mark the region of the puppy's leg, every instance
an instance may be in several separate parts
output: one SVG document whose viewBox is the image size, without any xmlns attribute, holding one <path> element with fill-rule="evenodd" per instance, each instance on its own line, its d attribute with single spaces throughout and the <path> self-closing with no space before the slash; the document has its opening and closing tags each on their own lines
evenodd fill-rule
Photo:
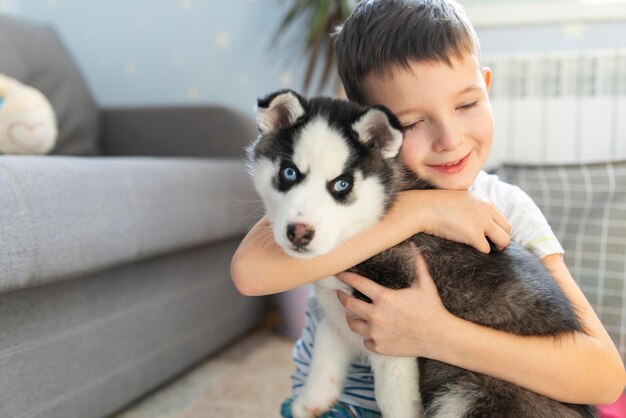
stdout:
<svg viewBox="0 0 626 418">
<path fill-rule="evenodd" d="M 417 359 L 406 357 L 392 357 L 373 354 L 369 358 L 374 372 L 376 401 L 384 418 L 412 418 L 421 417 L 421 401 L 418 384 L 419 384 Z"/>
<path fill-rule="evenodd" d="M 294 418 L 307 418 L 317 416 L 331 408 L 338 399 L 341 393 L 346 375 L 352 356 L 350 349 L 330 322 L 326 319 L 322 319 L 318 326 L 316 331 L 312 362 L 305 385 L 301 394 L 292 405 L 292 414 Z"/>
</svg>

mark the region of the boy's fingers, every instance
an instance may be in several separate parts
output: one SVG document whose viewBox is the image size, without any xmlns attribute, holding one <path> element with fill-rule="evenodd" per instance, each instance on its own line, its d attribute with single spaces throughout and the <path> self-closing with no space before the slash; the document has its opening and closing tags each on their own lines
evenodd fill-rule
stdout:
<svg viewBox="0 0 626 418">
<path fill-rule="evenodd" d="M 507 235 L 510 235 L 511 231 L 511 227 L 510 224 L 507 219 L 501 211 L 497 210 L 496 209 L 494 219 L 496 223 L 500 226 Z"/>
<path fill-rule="evenodd" d="M 470 243 L 470 245 L 482 252 L 487 254 L 489 253 L 491 248 L 487 240 L 483 235 L 483 237 L 480 241 L 472 243 Z"/>
<path fill-rule="evenodd" d="M 355 289 L 359 291 L 368 297 L 373 301 L 377 299 L 381 292 L 385 290 L 386 288 L 367 278 L 358 274 L 350 272 L 343 272 L 336 275 L 338 279 Z"/>
<path fill-rule="evenodd" d="M 416 253 L 415 262 L 416 266 L 417 282 L 419 287 L 426 287 L 424 286 L 432 287 L 436 287 L 432 278 L 429 272 L 426 260 L 421 253 Z"/>
<path fill-rule="evenodd" d="M 490 204 L 493 218 L 498 225 L 509 235 L 511 231 L 511 226 L 507 219 L 504 215 L 494 204 L 491 200 L 486 192 L 479 191 L 475 191 L 471 193 L 476 197 Z"/>
<path fill-rule="evenodd" d="M 487 235 L 496 246 L 497 248 L 501 250 L 508 246 L 510 241 L 510 235 L 497 224 L 492 224 L 487 232 L 486 230 Z"/>
<path fill-rule="evenodd" d="M 367 318 L 371 309 L 371 304 L 352 296 L 347 294 L 339 289 L 337 292 L 337 296 L 340 302 L 348 312 L 353 314 L 361 318 Z"/>
<path fill-rule="evenodd" d="M 363 341 L 365 347 L 369 350 L 375 353 L 377 352 L 376 350 L 376 346 L 373 339 L 365 338 Z"/>
<path fill-rule="evenodd" d="M 424 273 L 428 273 L 427 265 L 425 260 L 422 254 L 418 252 L 416 252 L 415 257 L 415 261 L 416 269 L 418 276 L 419 277 L 423 275 Z"/>
<path fill-rule="evenodd" d="M 364 337 L 369 337 L 369 324 L 364 320 L 359 318 L 355 318 L 347 317 L 346 319 L 349 327 L 352 331 Z"/>
</svg>

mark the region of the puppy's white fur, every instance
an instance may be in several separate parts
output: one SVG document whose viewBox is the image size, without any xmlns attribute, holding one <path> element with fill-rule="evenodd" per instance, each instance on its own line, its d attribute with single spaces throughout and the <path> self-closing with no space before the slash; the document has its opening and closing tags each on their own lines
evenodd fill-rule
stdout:
<svg viewBox="0 0 626 418">
<path fill-rule="evenodd" d="M 435 399 L 429 409 L 427 414 L 433 418 L 439 418 L 462 417 L 468 412 L 471 405 L 470 400 L 466 394 L 452 391 Z"/>
<path fill-rule="evenodd" d="M 254 177 L 256 187 L 265 203 L 268 216 L 272 223 L 274 235 L 277 242 L 290 255 L 302 258 L 314 257 L 328 252 L 340 242 L 353 236 L 377 220 L 383 213 L 384 190 L 379 181 L 373 176 L 365 179 L 359 171 L 355 172 L 353 195 L 357 196 L 357 201 L 349 205 L 339 205 L 327 190 L 327 183 L 343 173 L 345 163 L 349 156 L 349 150 L 339 133 L 330 127 L 322 118 L 310 122 L 302 131 L 294 147 L 293 161 L 301 173 L 305 174 L 304 180 L 285 193 L 279 192 L 271 187 L 271 179 L 277 175 L 279 162 L 273 163 L 268 159 L 262 159 L 254 163 Z M 315 237 L 307 247 L 307 253 L 296 252 L 287 238 L 287 226 L 293 223 L 301 223 L 311 226 L 315 231 Z"/>
</svg>

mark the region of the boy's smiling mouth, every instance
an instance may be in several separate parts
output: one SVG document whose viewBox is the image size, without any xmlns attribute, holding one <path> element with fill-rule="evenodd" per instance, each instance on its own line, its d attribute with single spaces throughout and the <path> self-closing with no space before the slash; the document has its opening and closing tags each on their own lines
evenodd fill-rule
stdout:
<svg viewBox="0 0 626 418">
<path fill-rule="evenodd" d="M 428 167 L 436 170 L 442 173 L 447 174 L 452 174 L 460 172 L 465 166 L 471 154 L 471 152 L 462 158 L 458 160 L 448 162 L 443 164 L 435 165 L 428 165 Z"/>
</svg>

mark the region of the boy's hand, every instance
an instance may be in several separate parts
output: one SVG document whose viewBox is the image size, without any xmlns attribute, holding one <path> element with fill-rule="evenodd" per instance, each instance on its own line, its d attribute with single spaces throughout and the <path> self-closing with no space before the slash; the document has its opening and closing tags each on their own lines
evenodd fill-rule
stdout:
<svg viewBox="0 0 626 418">
<path fill-rule="evenodd" d="M 423 218 L 422 231 L 428 234 L 469 245 L 485 253 L 490 253 L 490 248 L 487 237 L 500 249 L 504 249 L 509 244 L 511 228 L 509 222 L 484 193 L 452 190 L 429 190 L 420 192 L 423 199 L 425 195 L 429 199 L 421 204 L 420 213 Z M 399 199 L 400 203 L 405 199 L 412 199 L 407 195 L 415 191 L 400 192 Z"/>
<path fill-rule="evenodd" d="M 347 312 L 346 319 L 351 330 L 364 338 L 364 345 L 371 351 L 384 355 L 414 357 L 424 356 L 428 357 L 441 348 L 437 336 L 447 329 L 446 322 L 452 315 L 446 309 L 441 301 L 436 287 L 426 265 L 424 258 L 416 251 L 416 280 L 411 287 L 399 290 L 386 288 L 367 278 L 351 272 L 343 272 L 335 276 L 345 283 L 363 293 L 372 300 L 371 304 L 347 294 L 342 291 L 337 291 L 337 296 Z"/>
</svg>

